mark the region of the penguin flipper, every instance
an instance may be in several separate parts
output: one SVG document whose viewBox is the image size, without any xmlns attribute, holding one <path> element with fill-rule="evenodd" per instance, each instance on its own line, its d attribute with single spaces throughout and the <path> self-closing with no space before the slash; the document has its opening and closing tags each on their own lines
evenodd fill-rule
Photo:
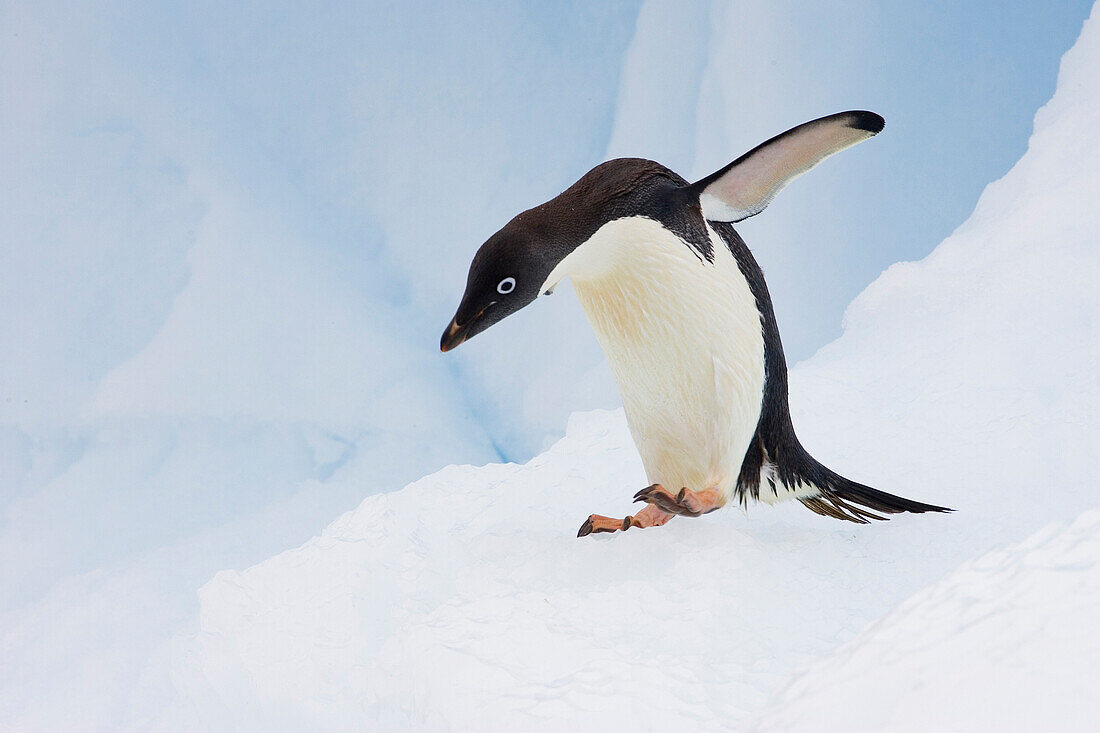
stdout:
<svg viewBox="0 0 1100 733">
<path fill-rule="evenodd" d="M 873 136 L 882 130 L 885 124 L 882 116 L 866 111 L 848 111 L 827 116 L 797 126 L 763 143 L 723 168 L 691 185 L 689 189 L 698 195 L 704 218 L 712 221 L 737 222 L 755 215 L 764 209 L 791 180 L 807 172 L 828 157 Z"/>
</svg>

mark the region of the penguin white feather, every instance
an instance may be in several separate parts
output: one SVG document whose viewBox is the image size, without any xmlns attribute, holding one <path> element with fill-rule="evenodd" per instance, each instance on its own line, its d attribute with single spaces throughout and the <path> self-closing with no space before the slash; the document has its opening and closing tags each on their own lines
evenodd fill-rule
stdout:
<svg viewBox="0 0 1100 733">
<path fill-rule="evenodd" d="M 708 226 L 715 254 L 713 263 L 698 257 L 686 243 L 655 220 L 643 217 L 628 217 L 608 222 L 557 266 L 543 286 L 544 291 L 567 276 L 607 358 L 621 394 L 628 423 L 650 482 L 675 487 L 716 487 L 726 501 L 732 493 L 747 446 L 758 424 L 764 379 L 764 347 L 759 315 L 753 294 L 729 250 Z"/>
</svg>

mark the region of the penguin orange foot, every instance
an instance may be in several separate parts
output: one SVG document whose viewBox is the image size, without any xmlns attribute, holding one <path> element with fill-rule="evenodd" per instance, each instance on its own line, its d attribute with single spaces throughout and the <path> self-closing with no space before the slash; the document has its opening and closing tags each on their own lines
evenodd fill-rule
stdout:
<svg viewBox="0 0 1100 733">
<path fill-rule="evenodd" d="M 593 514 L 583 524 L 578 532 L 577 537 L 583 537 L 595 532 L 605 532 L 624 531 L 633 527 L 642 528 L 661 526 L 670 520 L 674 514 L 663 511 L 654 505 L 650 504 L 634 515 L 620 520 Z"/>
<path fill-rule="evenodd" d="M 617 519 L 600 515 L 592 514 L 584 522 L 578 532 L 578 537 L 583 537 L 592 533 L 611 532 L 618 531 L 624 528 L 623 525 L 626 524 L 626 520 Z"/>
<path fill-rule="evenodd" d="M 655 506 L 664 512 L 675 515 L 692 516 L 699 516 L 719 509 L 724 503 L 721 493 L 717 489 L 713 488 L 700 491 L 692 491 L 683 487 L 678 494 L 674 495 L 659 484 L 654 484 L 636 493 L 634 501 L 644 501 L 651 506 Z"/>
</svg>

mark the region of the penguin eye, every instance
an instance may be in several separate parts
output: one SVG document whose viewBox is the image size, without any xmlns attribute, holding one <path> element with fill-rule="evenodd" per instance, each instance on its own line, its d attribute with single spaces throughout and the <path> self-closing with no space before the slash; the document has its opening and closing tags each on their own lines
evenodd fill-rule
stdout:
<svg viewBox="0 0 1100 733">
<path fill-rule="evenodd" d="M 506 277 L 498 283 L 497 290 L 499 294 L 508 294 L 514 290 L 516 285 L 516 281 L 514 277 Z"/>
</svg>

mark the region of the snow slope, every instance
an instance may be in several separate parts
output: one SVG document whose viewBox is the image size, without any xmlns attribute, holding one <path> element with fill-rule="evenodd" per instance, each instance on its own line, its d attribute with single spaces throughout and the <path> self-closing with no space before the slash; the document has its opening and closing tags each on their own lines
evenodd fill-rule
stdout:
<svg viewBox="0 0 1100 733">
<path fill-rule="evenodd" d="M 943 580 L 918 593 L 839 651 L 795 678 L 762 716 L 760 730 L 803 730 L 825 728 L 839 730 L 1095 730 L 1100 718 L 1100 700 L 1096 698 L 1100 636 L 1096 629 L 1100 611 L 1100 510 L 1089 510 L 1068 526 L 1053 526 L 1040 531 L 1022 543 L 994 551 L 966 564 Z"/>
<path fill-rule="evenodd" d="M 589 512 L 622 515 L 645 479 L 619 412 L 574 415 L 565 438 L 526 465 L 452 466 L 394 493 L 371 496 L 308 543 L 243 571 L 223 571 L 201 590 L 201 633 L 178 639 L 171 651 L 176 698 L 168 710 L 136 712 L 133 721 L 163 728 L 557 730 L 573 727 L 680 729 L 926 728 L 1089 729 L 1100 723 L 1092 691 L 1098 686 L 1100 515 L 1092 462 L 1097 439 L 1100 291 L 1100 187 L 1100 20 L 1095 12 L 1063 61 L 1056 95 L 1038 114 L 1028 151 L 1007 176 L 987 188 L 970 220 L 923 261 L 892 266 L 851 305 L 843 337 L 792 372 L 792 402 L 802 441 L 830 467 L 890 491 L 959 509 L 954 515 L 907 517 L 865 527 L 837 523 L 793 506 L 722 512 L 652 530 L 577 540 L 572 533 Z"/>
</svg>

